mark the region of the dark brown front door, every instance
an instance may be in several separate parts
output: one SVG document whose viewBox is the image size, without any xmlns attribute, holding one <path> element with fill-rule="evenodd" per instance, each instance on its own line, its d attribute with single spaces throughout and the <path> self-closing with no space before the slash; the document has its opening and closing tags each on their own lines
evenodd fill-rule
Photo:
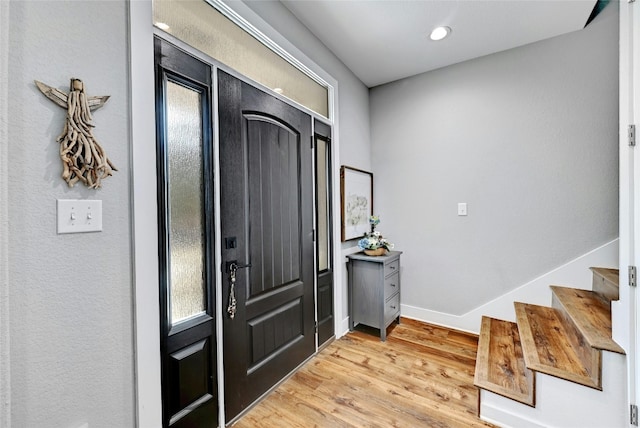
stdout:
<svg viewBox="0 0 640 428">
<path fill-rule="evenodd" d="M 315 352 L 314 322 L 314 272 L 312 156 L 310 116 L 220 70 L 218 75 L 221 196 L 221 209 L 223 292 L 225 400 L 226 422 L 230 421 Z M 232 263 L 239 265 L 234 288 L 236 307 L 233 317 L 227 310 L 231 299 L 231 277 L 228 266 Z"/>
</svg>

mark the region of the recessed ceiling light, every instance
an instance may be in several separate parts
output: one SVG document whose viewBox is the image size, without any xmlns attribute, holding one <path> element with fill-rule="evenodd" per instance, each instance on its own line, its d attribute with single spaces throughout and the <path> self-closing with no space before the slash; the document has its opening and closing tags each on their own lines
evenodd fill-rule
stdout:
<svg viewBox="0 0 640 428">
<path fill-rule="evenodd" d="M 168 24 L 161 22 L 157 22 L 156 21 L 155 26 L 162 30 L 166 31 L 170 29 L 170 27 Z"/>
<path fill-rule="evenodd" d="M 282 88 L 277 87 L 273 89 L 274 91 L 275 92 L 279 94 L 283 94 L 283 92 L 284 92 Z"/>
<path fill-rule="evenodd" d="M 437 27 L 431 32 L 430 36 L 431 40 L 438 41 L 443 39 L 447 37 L 451 32 L 451 28 L 446 26 L 439 26 L 441 27 Z"/>
</svg>

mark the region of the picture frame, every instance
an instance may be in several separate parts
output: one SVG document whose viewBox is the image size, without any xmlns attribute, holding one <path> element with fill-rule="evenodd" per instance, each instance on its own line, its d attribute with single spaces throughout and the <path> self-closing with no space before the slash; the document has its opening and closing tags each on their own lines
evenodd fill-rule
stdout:
<svg viewBox="0 0 640 428">
<path fill-rule="evenodd" d="M 373 215 L 373 173 L 355 168 L 343 165 L 340 170 L 341 223 L 341 241 L 343 242 L 363 237 L 365 233 L 370 231 L 369 217 Z"/>
</svg>

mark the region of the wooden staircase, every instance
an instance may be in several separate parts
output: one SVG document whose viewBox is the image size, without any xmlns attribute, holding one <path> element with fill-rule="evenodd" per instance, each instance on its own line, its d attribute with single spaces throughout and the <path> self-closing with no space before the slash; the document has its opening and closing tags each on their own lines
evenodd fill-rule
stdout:
<svg viewBox="0 0 640 428">
<path fill-rule="evenodd" d="M 551 307 L 515 302 L 516 323 L 483 316 L 480 332 L 474 384 L 480 388 L 532 407 L 536 406 L 536 372 L 542 373 L 602 391 L 602 351 L 624 354 L 624 350 L 612 340 L 611 301 L 619 298 L 618 287 L 619 281 L 617 269 L 594 267 L 592 291 L 551 285 L 552 303 Z"/>
</svg>

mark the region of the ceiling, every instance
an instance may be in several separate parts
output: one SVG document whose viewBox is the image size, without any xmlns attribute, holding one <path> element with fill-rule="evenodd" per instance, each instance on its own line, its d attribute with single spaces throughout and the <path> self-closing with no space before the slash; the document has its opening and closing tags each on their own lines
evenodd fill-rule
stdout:
<svg viewBox="0 0 640 428">
<path fill-rule="evenodd" d="M 583 28 L 596 4 L 594 0 L 337 0 L 280 0 L 283 4 L 331 50 L 368 88 L 470 59 L 520 46 Z M 448 26 L 453 30 L 447 39 L 436 42 L 429 39 L 430 30 L 438 26 Z"/>
</svg>

